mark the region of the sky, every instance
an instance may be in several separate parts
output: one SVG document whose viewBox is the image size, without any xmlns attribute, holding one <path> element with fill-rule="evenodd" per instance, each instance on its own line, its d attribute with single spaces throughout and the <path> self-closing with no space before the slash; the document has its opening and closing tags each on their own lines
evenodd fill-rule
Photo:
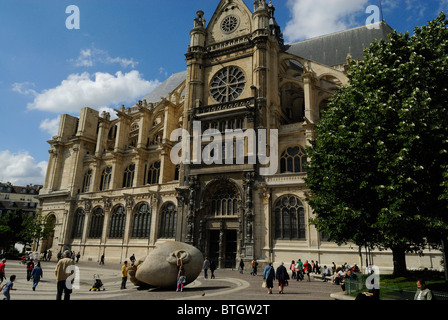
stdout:
<svg viewBox="0 0 448 320">
<path fill-rule="evenodd" d="M 48 162 L 50 146 L 47 141 L 57 134 L 60 116 L 65 113 L 77 117 L 81 108 L 90 107 L 100 111 L 118 109 L 122 104 L 129 108 L 174 73 L 186 70 L 185 54 L 189 43 L 189 34 L 198 10 L 204 11 L 205 19 L 209 21 L 218 5 L 218 0 L 0 0 L 0 112 L 1 116 L 0 137 L 0 182 L 10 182 L 16 185 L 43 184 Z M 275 17 L 283 32 L 286 44 L 360 26 L 371 22 L 379 16 L 379 11 L 372 6 L 380 7 L 380 0 L 271 0 L 276 9 Z M 448 12 L 448 0 L 382 0 L 383 17 L 390 26 L 400 32 L 412 32 L 416 26 L 420 26 L 437 17 L 440 11 Z M 253 11 L 253 0 L 244 0 L 249 8 Z"/>
</svg>

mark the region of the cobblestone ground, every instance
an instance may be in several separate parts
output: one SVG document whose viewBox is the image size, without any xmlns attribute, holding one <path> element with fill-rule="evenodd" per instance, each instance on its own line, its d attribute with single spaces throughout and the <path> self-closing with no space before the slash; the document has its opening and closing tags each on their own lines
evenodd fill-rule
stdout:
<svg viewBox="0 0 448 320">
<path fill-rule="evenodd" d="M 203 300 L 228 301 L 246 300 L 250 301 L 321 300 L 333 300 L 329 294 L 342 291 L 340 287 L 320 280 L 311 278 L 311 282 L 290 280 L 289 286 L 285 288 L 284 294 L 279 294 L 277 285 L 274 281 L 273 294 L 268 294 L 266 289 L 262 288 L 262 269 L 257 276 L 253 276 L 247 271 L 242 274 L 236 270 L 215 270 L 215 279 L 204 279 L 202 273 L 196 281 L 185 287 L 183 292 L 178 292 L 174 290 L 148 289 L 143 290 L 135 286 L 128 280 L 127 289 L 121 290 L 121 264 L 114 264 L 98 265 L 97 263 L 81 261 L 77 264 L 80 276 L 79 289 L 74 290 L 70 300 L 141 300 L 190 300 L 199 301 Z M 8 260 L 6 264 L 6 274 L 8 278 L 14 273 L 17 277 L 14 286 L 18 291 L 11 291 L 11 300 L 55 300 L 56 294 L 56 284 L 54 270 L 56 265 L 56 261 L 41 262 L 44 276 L 34 292 L 32 288 L 32 280 L 26 281 L 26 267 L 18 261 Z M 103 283 L 106 291 L 89 291 L 94 282 L 94 275 L 98 275 Z"/>
</svg>

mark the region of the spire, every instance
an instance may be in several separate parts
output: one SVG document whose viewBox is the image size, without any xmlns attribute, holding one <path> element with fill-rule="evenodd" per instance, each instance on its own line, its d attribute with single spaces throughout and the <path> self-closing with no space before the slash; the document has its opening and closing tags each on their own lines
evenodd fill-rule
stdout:
<svg viewBox="0 0 448 320">
<path fill-rule="evenodd" d="M 276 21 L 274 14 L 275 12 L 275 8 L 271 1 L 270 0 L 268 7 L 269 17 L 270 15 L 269 24 L 270 30 L 272 35 L 276 37 L 278 41 L 281 48 L 284 44 L 283 34 L 280 27 Z"/>
</svg>

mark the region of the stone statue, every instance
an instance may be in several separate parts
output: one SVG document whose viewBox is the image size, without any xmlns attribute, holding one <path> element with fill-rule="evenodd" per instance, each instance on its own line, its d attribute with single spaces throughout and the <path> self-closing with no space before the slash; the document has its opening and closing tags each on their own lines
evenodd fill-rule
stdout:
<svg viewBox="0 0 448 320">
<path fill-rule="evenodd" d="M 204 259 L 203 254 L 197 248 L 187 244 L 179 242 L 168 242 L 156 247 L 145 259 L 140 259 L 135 265 L 128 268 L 128 272 L 130 280 L 133 284 L 138 286 L 147 285 L 160 288 L 175 288 L 177 284 L 178 264 L 179 259 L 182 259 L 182 264 L 185 270 L 186 280 L 185 286 L 195 281 L 201 272 Z"/>
</svg>

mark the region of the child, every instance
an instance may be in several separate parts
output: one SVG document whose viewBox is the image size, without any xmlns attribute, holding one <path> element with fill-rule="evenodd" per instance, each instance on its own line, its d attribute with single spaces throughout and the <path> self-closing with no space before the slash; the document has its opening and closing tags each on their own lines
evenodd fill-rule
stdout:
<svg viewBox="0 0 448 320">
<path fill-rule="evenodd" d="M 0 290 L 3 291 L 4 296 L 3 300 L 10 300 L 10 291 L 13 290 L 18 290 L 14 288 L 13 287 L 13 282 L 15 281 L 16 277 L 15 275 L 11 275 L 10 277 L 10 281 L 3 285 Z"/>
<path fill-rule="evenodd" d="M 180 290 L 182 293 L 184 285 L 186 283 L 185 268 L 184 270 L 183 266 L 180 266 L 178 275 L 177 286 L 176 292 L 178 292 L 180 286 Z"/>
</svg>

